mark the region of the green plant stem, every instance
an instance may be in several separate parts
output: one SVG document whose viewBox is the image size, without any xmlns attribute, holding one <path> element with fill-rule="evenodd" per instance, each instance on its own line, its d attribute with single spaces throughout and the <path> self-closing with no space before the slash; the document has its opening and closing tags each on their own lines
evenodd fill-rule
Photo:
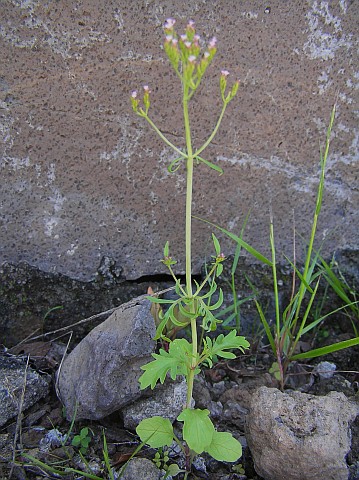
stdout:
<svg viewBox="0 0 359 480">
<path fill-rule="evenodd" d="M 197 350 L 198 346 L 197 341 L 197 327 L 196 318 L 191 319 L 191 323 L 192 345 L 192 353 L 191 368 L 187 380 L 187 389 L 186 408 L 191 408 L 191 403 L 193 391 L 193 388 L 195 373 L 197 358 Z"/>
<path fill-rule="evenodd" d="M 186 210 L 185 233 L 185 242 L 186 264 L 186 280 L 187 296 L 191 298 L 192 296 L 191 260 L 191 232 L 192 210 L 193 173 L 193 156 L 191 135 L 188 108 L 188 85 L 184 84 L 183 99 L 183 109 L 185 132 L 187 155 L 187 174 L 186 197 Z"/>
<path fill-rule="evenodd" d="M 280 320 L 279 298 L 277 278 L 276 261 L 276 254 L 274 236 L 274 230 L 272 214 L 271 213 L 270 224 L 270 239 L 272 259 L 273 284 L 274 290 L 275 307 L 276 325 L 276 331 L 277 341 L 279 341 L 281 335 Z"/>
<path fill-rule="evenodd" d="M 165 136 L 158 128 L 145 112 L 141 109 L 140 108 L 140 113 L 138 113 L 138 115 L 145 118 L 150 125 L 164 142 L 175 151 L 181 155 L 179 156 L 186 158 L 186 156 L 184 152 L 183 152 L 165 137 Z"/>
<path fill-rule="evenodd" d="M 193 155 L 194 158 L 198 156 L 211 142 L 216 134 L 218 130 L 224 115 L 228 102 L 224 102 L 219 118 L 215 127 L 211 134 L 207 140 Z"/>
<path fill-rule="evenodd" d="M 187 178 L 186 201 L 185 249 L 186 253 L 186 288 L 188 298 L 193 298 L 192 287 L 191 262 L 191 233 L 192 211 L 193 170 L 193 165 L 194 167 L 190 125 L 188 107 L 188 98 L 189 88 L 185 81 L 183 83 L 183 110 L 185 131 L 187 155 Z M 187 388 L 187 393 L 186 408 L 190 408 L 191 404 L 197 356 L 197 327 L 196 318 L 191 318 L 192 350 L 191 369 L 188 377 Z M 194 301 L 190 305 L 190 312 L 194 314 L 195 308 Z"/>
<path fill-rule="evenodd" d="M 201 284 L 197 289 L 194 294 L 194 297 L 198 296 L 201 291 L 207 283 L 210 278 L 214 272 L 217 267 L 218 264 L 216 262 L 212 267 L 210 271 L 206 276 L 205 278 Z"/>
<path fill-rule="evenodd" d="M 167 265 L 168 268 L 175 282 L 178 286 L 184 296 L 186 296 L 186 293 L 182 287 L 174 272 L 173 271 L 172 267 L 169 265 Z"/>
<path fill-rule="evenodd" d="M 321 208 L 324 188 L 325 174 L 325 169 L 329 152 L 331 133 L 335 117 L 336 108 L 336 104 L 334 104 L 331 114 L 330 122 L 327 131 L 324 155 L 321 156 L 321 173 L 316 202 L 316 207 L 313 220 L 310 239 L 308 247 L 303 275 L 304 280 L 309 284 L 308 274 L 310 265 L 316 232 L 318 219 Z M 296 314 L 293 322 L 292 331 L 294 333 L 300 312 L 300 308 L 306 292 L 306 284 L 302 281 L 300 285 L 298 299 L 298 303 L 296 307 Z M 294 353 L 297 344 L 302 334 L 305 324 L 302 322 L 295 339 L 292 344 L 288 355 L 289 359 Z"/>
</svg>

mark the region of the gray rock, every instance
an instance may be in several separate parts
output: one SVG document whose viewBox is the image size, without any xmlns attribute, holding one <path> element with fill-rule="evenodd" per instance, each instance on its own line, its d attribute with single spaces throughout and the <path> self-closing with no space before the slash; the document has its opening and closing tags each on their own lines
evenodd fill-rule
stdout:
<svg viewBox="0 0 359 480">
<path fill-rule="evenodd" d="M 151 397 L 140 399 L 134 403 L 125 407 L 122 409 L 124 425 L 126 428 L 134 430 L 140 422 L 143 419 L 155 416 L 161 416 L 169 419 L 172 423 L 181 412 L 186 402 L 187 390 L 187 385 L 184 379 L 179 382 L 166 382 L 162 387 L 162 385 L 155 388 Z"/>
<path fill-rule="evenodd" d="M 244 427 L 246 417 L 248 413 L 248 409 L 243 407 L 237 402 L 227 401 L 224 406 L 223 417 L 229 422 L 235 425 L 242 431 Z"/>
<path fill-rule="evenodd" d="M 334 363 L 326 361 L 322 361 L 314 368 L 313 373 L 315 373 L 319 375 L 320 379 L 327 379 L 332 378 L 336 369 L 336 365 Z"/>
<path fill-rule="evenodd" d="M 297 392 L 283 393 L 276 389 L 261 387 L 252 397 L 246 425 L 248 444 L 254 459 L 256 472 L 266 480 L 348 480 L 348 470 L 345 458 L 350 449 L 351 441 L 350 423 L 359 413 L 358 405 L 351 402 L 342 393 L 332 392 L 324 397 L 318 397 Z"/>
<path fill-rule="evenodd" d="M 144 458 L 133 458 L 129 463 L 123 475 L 121 476 L 121 480 L 159 480 L 161 477 L 161 471 L 156 467 L 152 461 Z"/>
<path fill-rule="evenodd" d="M 50 376 L 40 375 L 30 367 L 26 368 L 26 363 L 24 360 L 14 357 L 0 356 L 0 426 L 4 425 L 7 421 L 17 416 L 19 411 L 26 373 L 26 384 L 22 408 L 23 411 L 35 404 L 39 400 L 47 395 L 49 391 Z"/>
<path fill-rule="evenodd" d="M 149 355 L 155 350 L 155 343 L 153 339 L 155 332 L 155 326 L 153 318 L 150 313 L 150 302 L 143 296 L 122 305 L 105 321 L 90 332 L 75 348 L 66 358 L 58 374 L 58 390 L 60 398 L 66 408 L 67 419 L 71 419 L 74 415 L 77 403 L 76 419 L 100 419 L 141 397 L 138 380 L 142 372 L 139 368 L 153 358 Z"/>
</svg>

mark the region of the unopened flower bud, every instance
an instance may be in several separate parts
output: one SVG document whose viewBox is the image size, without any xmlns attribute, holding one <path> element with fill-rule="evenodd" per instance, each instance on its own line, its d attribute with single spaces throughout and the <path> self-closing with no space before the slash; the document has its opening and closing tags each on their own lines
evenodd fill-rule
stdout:
<svg viewBox="0 0 359 480">
<path fill-rule="evenodd" d="M 216 47 L 217 41 L 216 37 L 213 37 L 209 43 L 209 49 L 217 48 Z"/>
<path fill-rule="evenodd" d="M 150 106 L 150 102 L 149 95 L 151 92 L 148 85 L 146 85 L 142 88 L 144 88 L 144 95 L 143 100 L 145 108 L 146 113 L 146 115 L 148 111 Z"/>
<path fill-rule="evenodd" d="M 138 109 L 139 101 L 137 98 L 137 91 L 133 91 L 131 94 L 131 101 L 132 107 L 134 112 L 137 113 Z"/>
<path fill-rule="evenodd" d="M 164 29 L 169 30 L 173 29 L 175 22 L 176 22 L 175 19 L 169 18 L 168 18 L 165 23 L 164 25 Z"/>
<path fill-rule="evenodd" d="M 234 98 L 234 97 L 237 93 L 239 86 L 240 82 L 238 79 L 233 85 L 231 90 L 231 94 L 230 92 L 231 99 Z"/>
<path fill-rule="evenodd" d="M 220 89 L 223 102 L 224 100 L 225 102 L 225 92 L 227 84 L 227 76 L 229 73 L 228 71 L 222 70 L 220 78 Z"/>
</svg>

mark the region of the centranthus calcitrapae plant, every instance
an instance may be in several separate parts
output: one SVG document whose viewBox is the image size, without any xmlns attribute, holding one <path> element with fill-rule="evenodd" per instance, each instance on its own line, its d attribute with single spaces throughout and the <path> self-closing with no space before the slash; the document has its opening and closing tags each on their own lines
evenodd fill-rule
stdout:
<svg viewBox="0 0 359 480">
<path fill-rule="evenodd" d="M 150 296 L 149 300 L 158 307 L 159 316 L 155 339 L 161 339 L 168 343 L 168 349 L 160 349 L 159 354 L 153 354 L 154 360 L 142 367 L 144 371 L 139 380 L 141 389 L 149 387 L 154 388 L 158 382 L 163 383 L 168 375 L 174 380 L 179 376 L 184 376 L 187 383 L 187 400 L 177 420 L 183 422 L 182 441 L 175 435 L 170 420 L 157 416 L 142 420 L 136 430 L 142 441 L 154 448 L 160 448 L 171 445 L 174 440 L 179 444 L 186 458 L 186 478 L 190 470 L 193 457 L 205 451 L 217 460 L 233 462 L 240 458 L 242 451 L 241 445 L 229 432 L 217 432 L 209 416 L 210 411 L 193 408 L 192 396 L 194 379 L 204 365 L 211 367 L 217 357 L 232 359 L 236 356 L 231 350 L 236 349 L 243 351 L 249 347 L 248 341 L 233 330 L 227 335 L 222 334 L 213 339 L 205 334 L 215 331 L 218 322 L 213 313 L 223 303 L 223 292 L 217 288 L 216 279 L 222 272 L 224 257 L 218 239 L 212 234 L 215 254 L 212 263 L 204 280 L 199 284 L 192 278 L 191 235 L 193 184 L 194 167 L 202 164 L 222 174 L 222 168 L 202 157 L 202 153 L 211 142 L 218 130 L 227 106 L 235 96 L 240 83 L 236 80 L 232 86 L 227 88 L 228 71 L 222 71 L 219 76 L 219 88 L 222 101 L 222 109 L 212 132 L 200 147 L 195 147 L 192 140 L 189 111 L 189 103 L 192 99 L 216 53 L 216 39 L 214 38 L 205 46 L 195 30 L 193 21 L 189 22 L 183 35 L 178 35 L 174 27 L 175 21 L 169 18 L 164 25 L 165 36 L 164 49 L 173 68 L 182 85 L 182 107 L 184 126 L 184 145 L 175 146 L 154 123 L 149 115 L 151 91 L 146 84 L 140 99 L 136 91 L 132 92 L 131 99 L 133 110 L 139 117 L 144 118 L 165 143 L 175 152 L 176 158 L 169 163 L 168 172 L 173 173 L 184 167 L 186 178 L 185 251 L 185 285 L 181 284 L 173 268 L 176 262 L 170 254 L 169 243 L 165 243 L 163 264 L 167 267 L 175 282 L 176 300 L 171 300 Z M 167 333 L 170 327 L 181 328 L 190 326 L 191 342 L 183 338 L 172 340 Z M 202 346 L 198 340 L 199 328 L 204 332 Z"/>
</svg>

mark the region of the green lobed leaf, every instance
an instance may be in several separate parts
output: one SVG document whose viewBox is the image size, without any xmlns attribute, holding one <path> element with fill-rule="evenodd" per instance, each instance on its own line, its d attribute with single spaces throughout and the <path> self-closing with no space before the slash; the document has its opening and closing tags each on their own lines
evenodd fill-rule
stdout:
<svg viewBox="0 0 359 480">
<path fill-rule="evenodd" d="M 214 426 L 209 417 L 209 410 L 191 409 L 185 408 L 177 418 L 178 421 L 184 422 L 183 431 L 183 438 L 186 442 L 189 448 L 198 454 L 199 454 L 206 450 L 210 446 L 215 430 Z"/>
<path fill-rule="evenodd" d="M 222 334 L 217 337 L 214 342 L 212 349 L 211 354 L 221 356 L 225 358 L 230 358 L 226 356 L 227 353 L 223 350 L 236 349 L 240 349 L 243 353 L 244 349 L 248 349 L 250 345 L 248 341 L 242 336 L 238 336 L 235 330 L 232 330 L 229 334 L 225 336 Z"/>
<path fill-rule="evenodd" d="M 213 435 L 211 444 L 206 448 L 206 452 L 208 452 L 214 459 L 219 461 L 234 462 L 238 460 L 242 455 L 242 446 L 239 441 L 234 438 L 230 433 L 226 432 L 219 432 L 215 431 Z"/>
<path fill-rule="evenodd" d="M 144 372 L 139 379 L 141 389 L 146 389 L 149 385 L 153 389 L 158 381 L 159 381 L 163 384 L 168 372 L 170 372 L 171 377 L 174 381 L 177 375 L 183 375 L 187 376 L 190 368 L 191 368 L 191 359 L 192 351 L 191 346 L 186 339 L 175 339 L 170 345 L 168 353 L 162 349 L 160 350 L 159 354 L 151 354 L 156 359 L 144 365 L 141 368 Z"/>
<path fill-rule="evenodd" d="M 158 416 L 153 417 L 144 419 L 139 424 L 136 429 L 136 433 L 140 436 L 141 441 L 149 445 L 153 448 L 157 448 L 171 445 L 173 440 L 173 428 L 171 423 L 169 419 Z"/>
</svg>

